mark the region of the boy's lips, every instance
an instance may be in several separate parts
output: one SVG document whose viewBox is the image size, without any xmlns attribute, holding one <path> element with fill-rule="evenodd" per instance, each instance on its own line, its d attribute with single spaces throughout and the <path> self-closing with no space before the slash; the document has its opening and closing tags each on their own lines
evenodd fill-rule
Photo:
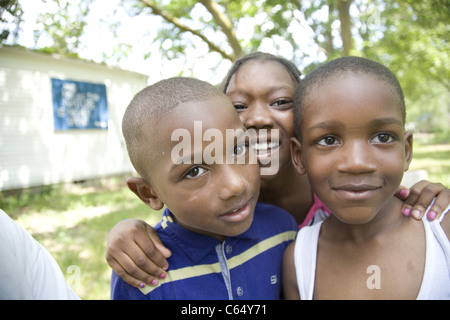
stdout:
<svg viewBox="0 0 450 320">
<path fill-rule="evenodd" d="M 373 193 L 380 189 L 381 187 L 377 185 L 365 184 L 347 184 L 336 187 L 331 188 L 340 195 L 339 196 L 345 200 L 354 201 L 359 201 L 366 200 L 373 196 Z"/>
<path fill-rule="evenodd" d="M 251 205 L 251 199 L 242 203 L 242 202 L 233 207 L 234 208 L 230 210 L 225 213 L 220 215 L 219 217 L 227 221 L 228 222 L 241 222 L 245 220 L 251 213 L 252 208 Z"/>
</svg>

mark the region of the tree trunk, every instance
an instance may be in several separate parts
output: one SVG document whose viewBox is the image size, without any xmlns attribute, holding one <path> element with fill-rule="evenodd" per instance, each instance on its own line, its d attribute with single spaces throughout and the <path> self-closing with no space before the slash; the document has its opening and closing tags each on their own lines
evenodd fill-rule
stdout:
<svg viewBox="0 0 450 320">
<path fill-rule="evenodd" d="M 332 56 L 334 52 L 333 36 L 332 31 L 332 24 L 334 21 L 333 13 L 335 10 L 335 0 L 328 0 L 328 20 L 326 24 L 326 29 L 324 35 L 326 40 L 325 41 L 325 47 L 327 54 L 328 57 Z"/>
<path fill-rule="evenodd" d="M 340 22 L 341 36 L 343 44 L 343 56 L 349 56 L 353 47 L 353 39 L 352 37 L 351 26 L 350 7 L 353 0 L 338 0 L 338 9 Z"/>
</svg>

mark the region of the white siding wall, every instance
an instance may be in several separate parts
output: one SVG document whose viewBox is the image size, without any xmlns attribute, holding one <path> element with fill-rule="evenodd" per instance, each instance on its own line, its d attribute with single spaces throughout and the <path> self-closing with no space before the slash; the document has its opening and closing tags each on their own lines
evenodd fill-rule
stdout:
<svg viewBox="0 0 450 320">
<path fill-rule="evenodd" d="M 147 85 L 148 76 L 80 60 L 57 57 L 33 52 L 23 49 L 0 47 L 0 190 L 4 190 L 95 178 L 108 175 L 131 172 L 132 167 L 129 161 L 121 131 L 121 120 L 126 107 L 134 95 Z M 106 84 L 109 119 L 108 130 L 72 130 L 54 132 L 51 81 L 51 77 L 56 78 Z"/>
</svg>

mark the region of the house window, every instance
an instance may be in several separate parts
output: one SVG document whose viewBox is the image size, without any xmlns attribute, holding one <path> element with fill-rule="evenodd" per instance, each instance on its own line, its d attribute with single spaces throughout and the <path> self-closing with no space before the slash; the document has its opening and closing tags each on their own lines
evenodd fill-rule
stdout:
<svg viewBox="0 0 450 320">
<path fill-rule="evenodd" d="M 54 130 L 87 129 L 108 129 L 108 114 L 106 88 L 104 84 L 100 84 L 68 80 L 51 79 L 52 85 L 53 106 L 54 118 Z"/>
</svg>

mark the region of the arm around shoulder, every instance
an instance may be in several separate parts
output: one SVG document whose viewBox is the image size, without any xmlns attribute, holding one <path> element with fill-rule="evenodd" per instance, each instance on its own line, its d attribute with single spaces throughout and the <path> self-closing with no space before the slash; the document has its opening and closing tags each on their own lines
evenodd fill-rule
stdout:
<svg viewBox="0 0 450 320">
<path fill-rule="evenodd" d="M 107 239 L 106 254 L 106 261 L 117 275 L 122 278 L 129 284 L 135 287 L 141 287 L 147 284 L 156 284 L 159 278 L 165 277 L 165 272 L 168 268 L 168 263 L 166 258 L 170 257 L 171 253 L 161 242 L 156 232 L 153 228 L 143 221 L 135 219 L 127 219 L 118 223 L 110 232 Z"/>
<path fill-rule="evenodd" d="M 282 279 L 283 291 L 285 299 L 290 300 L 299 300 L 300 296 L 297 283 L 296 273 L 294 260 L 294 256 L 295 242 L 294 242 L 289 245 L 285 251 L 283 258 L 282 271 Z"/>
</svg>

